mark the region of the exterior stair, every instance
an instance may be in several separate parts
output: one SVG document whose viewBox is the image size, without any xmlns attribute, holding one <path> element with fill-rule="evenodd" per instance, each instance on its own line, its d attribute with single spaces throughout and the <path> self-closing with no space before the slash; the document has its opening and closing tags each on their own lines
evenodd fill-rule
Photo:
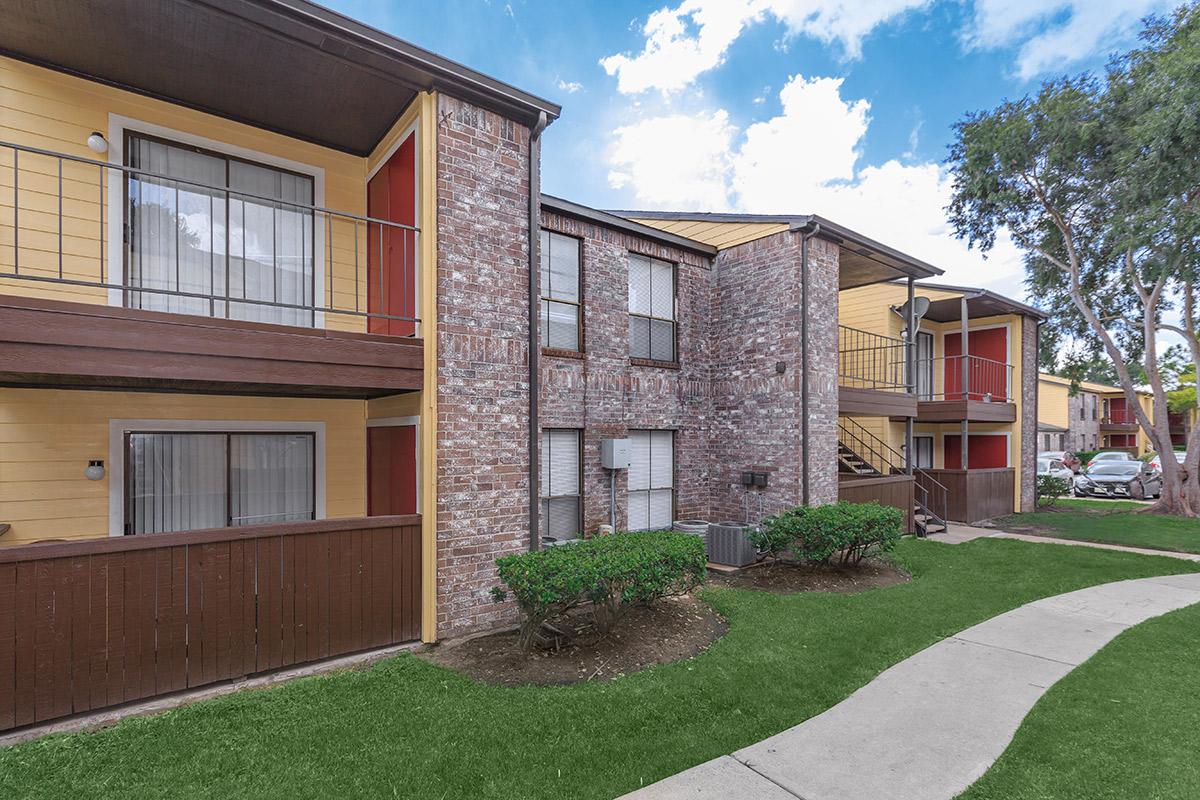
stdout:
<svg viewBox="0 0 1200 800">
<path fill-rule="evenodd" d="M 852 420 L 847 418 L 839 421 L 838 456 L 838 473 L 872 477 L 905 474 L 904 457 L 888 444 Z M 914 529 L 917 536 L 922 537 L 947 530 L 946 512 L 947 500 L 947 488 L 924 470 L 914 467 L 914 504 L 913 511 Z"/>
</svg>

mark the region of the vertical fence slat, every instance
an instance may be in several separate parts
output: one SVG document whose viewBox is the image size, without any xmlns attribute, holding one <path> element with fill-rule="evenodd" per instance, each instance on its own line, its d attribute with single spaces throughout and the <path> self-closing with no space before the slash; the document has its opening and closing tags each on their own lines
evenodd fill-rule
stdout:
<svg viewBox="0 0 1200 800">
<path fill-rule="evenodd" d="M 68 577 L 71 596 L 71 620 L 70 639 L 68 644 L 71 675 L 71 708 L 75 714 L 91 709 L 91 690 L 90 633 L 92 626 L 90 616 L 90 581 L 89 558 L 85 556 L 68 561 Z"/>
<path fill-rule="evenodd" d="M 125 620 L 125 582 L 126 553 L 117 553 L 107 556 L 108 589 L 107 626 L 107 666 L 106 697 L 108 705 L 114 705 L 123 701 L 124 696 L 126 652 L 127 648 Z"/>
<path fill-rule="evenodd" d="M 89 625 L 86 635 L 86 654 L 90 688 L 89 705 L 93 708 L 100 708 L 108 705 L 107 695 L 108 625 L 108 593 L 109 557 L 103 553 L 88 558 L 89 589 L 87 602 Z"/>
<path fill-rule="evenodd" d="M 16 608 L 14 641 L 15 645 L 14 726 L 31 725 L 35 720 L 36 692 L 36 611 L 38 607 L 36 593 L 36 573 L 39 565 L 35 562 L 25 562 L 16 564 Z"/>
<path fill-rule="evenodd" d="M 257 615 L 260 601 L 258 583 L 257 548 L 255 541 L 242 542 L 242 557 L 241 626 L 240 635 L 242 656 L 240 674 L 245 675 L 253 673 L 256 668 L 256 655 L 258 647 Z"/>
<path fill-rule="evenodd" d="M 16 564 L 2 564 L 0 568 L 0 730 L 11 728 L 15 725 L 16 653 Z"/>
<path fill-rule="evenodd" d="M 55 674 L 53 668 L 53 645 L 55 600 L 53 590 L 52 562 L 37 562 L 34 580 L 36 599 L 36 614 L 34 652 L 36 673 L 34 677 L 35 698 L 34 717 L 35 721 L 41 721 L 53 716 L 52 710 Z"/>
<path fill-rule="evenodd" d="M 258 608 L 259 617 L 257 670 L 262 671 L 278 667 L 281 662 L 281 627 L 282 601 L 280 588 L 281 584 L 281 566 L 280 541 L 278 537 L 269 537 L 258 540 L 258 567 L 259 585 Z"/>
<path fill-rule="evenodd" d="M 191 548 L 186 545 L 158 549 L 155 569 L 157 621 L 156 639 L 157 643 L 156 684 L 158 693 L 177 691 L 187 687 L 189 652 L 188 630 L 189 600 L 187 589 L 190 568 Z"/>
<path fill-rule="evenodd" d="M 341 652 L 349 652 L 363 649 L 365 645 L 363 633 L 363 583 L 364 579 L 363 532 L 356 530 L 350 534 L 350 619 L 348 629 L 348 638 Z"/>
<path fill-rule="evenodd" d="M 71 603 L 72 596 L 71 581 L 72 560 L 58 559 L 51 563 L 53 608 L 51 616 L 52 622 L 52 653 L 53 686 L 48 711 L 51 718 L 70 714 L 72 701 L 71 686 L 71 626 L 72 622 Z"/>
<path fill-rule="evenodd" d="M 296 596 L 295 563 L 296 536 L 280 537 L 281 563 L 281 585 L 280 589 L 282 601 L 281 632 L 281 646 L 280 665 L 294 663 L 296 659 L 295 633 L 296 629 Z"/>
</svg>

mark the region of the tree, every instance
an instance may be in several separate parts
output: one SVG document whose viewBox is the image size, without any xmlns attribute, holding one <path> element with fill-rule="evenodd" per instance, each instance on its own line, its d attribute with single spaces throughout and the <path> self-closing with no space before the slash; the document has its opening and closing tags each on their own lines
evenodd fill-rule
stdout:
<svg viewBox="0 0 1200 800">
<path fill-rule="evenodd" d="M 1035 96 L 1007 102 L 990 111 L 968 115 L 956 125 L 949 161 L 954 184 L 948 215 L 958 235 L 986 252 L 1003 229 L 1025 253 L 1028 284 L 1064 328 L 1076 324 L 1093 356 L 1106 355 L 1138 421 L 1159 452 L 1171 452 L 1167 396 L 1157 355 L 1160 331 L 1169 330 L 1184 336 L 1193 366 L 1200 366 L 1196 311 L 1197 254 L 1200 133 L 1200 12 L 1195 5 L 1179 9 L 1171 18 L 1149 19 L 1139 48 L 1112 62 L 1103 80 L 1087 75 L 1047 82 Z M 1157 510 L 1194 515 L 1200 511 L 1200 432 L 1192 431 L 1186 471 L 1172 459 L 1163 459 L 1164 493 Z M 1136 397 L 1138 364 L 1153 395 L 1152 413 L 1146 414 Z M 1179 325 L 1167 320 L 1178 312 Z"/>
</svg>

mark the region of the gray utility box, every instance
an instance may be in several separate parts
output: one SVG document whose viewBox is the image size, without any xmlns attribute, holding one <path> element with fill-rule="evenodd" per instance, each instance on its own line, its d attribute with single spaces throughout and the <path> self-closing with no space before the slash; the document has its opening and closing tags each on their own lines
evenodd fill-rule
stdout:
<svg viewBox="0 0 1200 800">
<path fill-rule="evenodd" d="M 757 559 L 757 549 L 747 538 L 752 526 L 736 522 L 725 522 L 709 524 L 706 539 L 707 558 L 710 562 L 729 566 L 742 567 L 754 563 Z"/>
<path fill-rule="evenodd" d="M 628 469 L 631 464 L 631 451 L 629 439 L 602 439 L 601 444 L 601 464 L 604 469 Z"/>
</svg>

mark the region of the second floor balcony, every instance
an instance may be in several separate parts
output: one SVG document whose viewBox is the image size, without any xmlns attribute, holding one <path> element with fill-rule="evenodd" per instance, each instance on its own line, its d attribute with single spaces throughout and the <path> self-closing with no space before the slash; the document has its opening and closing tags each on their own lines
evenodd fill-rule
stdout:
<svg viewBox="0 0 1200 800">
<path fill-rule="evenodd" d="M 419 229 L 409 225 L 318 206 L 313 177 L 129 133 L 122 143 L 124 163 L 95 160 L 17 144 L 0 143 L 0 379 L 9 384 L 132 388 L 367 397 L 420 388 L 423 358 L 419 313 Z"/>
<path fill-rule="evenodd" d="M 848 415 L 912 416 L 921 421 L 938 422 L 982 421 L 1009 422 L 1016 420 L 1013 365 L 976 355 L 955 355 L 936 357 L 927 354 L 931 348 L 918 348 L 912 354 L 912 376 L 908 364 L 910 344 L 904 339 L 839 325 L 839 391 L 841 413 Z"/>
</svg>

